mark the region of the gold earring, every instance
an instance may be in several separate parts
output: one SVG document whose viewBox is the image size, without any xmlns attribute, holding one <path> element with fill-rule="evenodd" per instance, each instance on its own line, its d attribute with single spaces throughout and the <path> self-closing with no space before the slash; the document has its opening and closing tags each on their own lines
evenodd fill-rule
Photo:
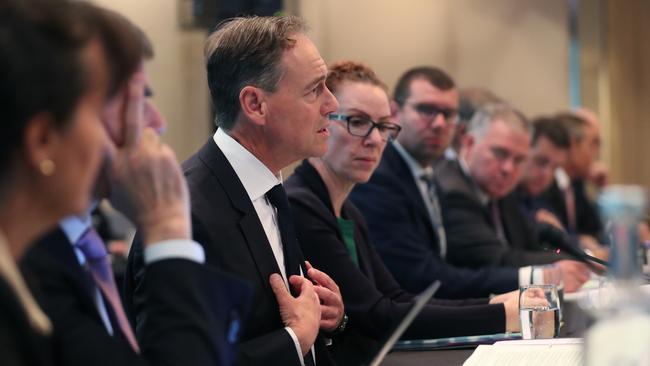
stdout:
<svg viewBox="0 0 650 366">
<path fill-rule="evenodd" d="M 39 169 L 41 173 L 42 174 L 47 177 L 52 176 L 54 173 L 56 168 L 54 162 L 50 159 L 45 159 L 39 163 Z"/>
</svg>

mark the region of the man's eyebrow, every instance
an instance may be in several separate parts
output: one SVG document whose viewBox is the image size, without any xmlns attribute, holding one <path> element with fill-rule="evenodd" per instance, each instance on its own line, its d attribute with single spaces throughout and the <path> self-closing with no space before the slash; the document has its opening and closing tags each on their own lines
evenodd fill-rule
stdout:
<svg viewBox="0 0 650 366">
<path fill-rule="evenodd" d="M 326 79 L 326 75 L 322 75 L 315 78 L 308 84 L 307 85 L 305 89 L 310 89 L 312 88 Z"/>
</svg>

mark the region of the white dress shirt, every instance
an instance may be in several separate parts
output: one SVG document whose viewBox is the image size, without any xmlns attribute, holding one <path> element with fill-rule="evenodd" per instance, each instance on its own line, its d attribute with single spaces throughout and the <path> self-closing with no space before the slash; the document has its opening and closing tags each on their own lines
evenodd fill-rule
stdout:
<svg viewBox="0 0 650 366">
<path fill-rule="evenodd" d="M 263 228 L 286 286 L 289 287 L 284 261 L 284 256 L 276 209 L 266 198 L 266 193 L 276 185 L 282 183 L 281 177 L 278 177 L 272 172 L 249 151 L 221 129 L 218 129 L 212 138 L 232 167 L 243 186 L 251 201 Z M 298 338 L 290 327 L 284 327 L 293 340 L 302 365 L 304 365 L 303 356 Z M 316 354 L 312 345 L 312 355 Z"/>
</svg>

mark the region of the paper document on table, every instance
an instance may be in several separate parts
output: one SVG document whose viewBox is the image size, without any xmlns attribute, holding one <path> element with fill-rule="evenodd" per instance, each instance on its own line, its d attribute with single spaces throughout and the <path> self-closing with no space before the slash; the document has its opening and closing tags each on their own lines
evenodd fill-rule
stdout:
<svg viewBox="0 0 650 366">
<path fill-rule="evenodd" d="M 520 365 L 531 366 L 582 366 L 582 345 L 578 344 L 548 345 L 480 345 L 462 366 L 516 366 Z"/>
<path fill-rule="evenodd" d="M 509 340 L 499 341 L 493 344 L 497 346 L 510 345 L 520 346 L 523 345 L 580 345 L 584 344 L 584 338 L 554 338 L 552 339 L 542 339 L 520 340 Z"/>
</svg>

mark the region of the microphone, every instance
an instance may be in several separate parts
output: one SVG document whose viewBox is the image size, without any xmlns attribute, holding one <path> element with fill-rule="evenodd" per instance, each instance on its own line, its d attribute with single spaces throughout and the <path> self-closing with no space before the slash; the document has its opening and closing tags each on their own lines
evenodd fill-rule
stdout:
<svg viewBox="0 0 650 366">
<path fill-rule="evenodd" d="M 536 227 L 539 241 L 545 243 L 546 243 L 559 250 L 564 252 L 573 257 L 586 264 L 593 269 L 596 269 L 592 262 L 594 262 L 604 266 L 609 267 L 609 263 L 596 257 L 590 255 L 586 253 L 581 249 L 577 245 L 566 232 L 557 228 L 550 224 L 543 222 L 537 222 Z"/>
</svg>

